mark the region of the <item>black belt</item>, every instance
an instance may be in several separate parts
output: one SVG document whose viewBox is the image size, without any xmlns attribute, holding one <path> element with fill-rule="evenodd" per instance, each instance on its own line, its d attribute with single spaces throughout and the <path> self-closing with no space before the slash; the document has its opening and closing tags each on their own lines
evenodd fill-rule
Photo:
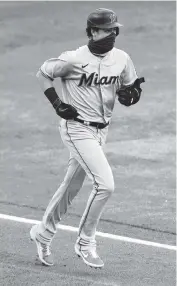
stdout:
<svg viewBox="0 0 177 286">
<path fill-rule="evenodd" d="M 87 121 L 79 119 L 80 118 L 74 118 L 74 121 L 77 121 L 87 126 L 92 126 L 97 128 L 98 129 L 103 129 L 110 124 L 109 123 L 109 122 L 105 124 L 104 123 L 92 122 Z"/>
</svg>

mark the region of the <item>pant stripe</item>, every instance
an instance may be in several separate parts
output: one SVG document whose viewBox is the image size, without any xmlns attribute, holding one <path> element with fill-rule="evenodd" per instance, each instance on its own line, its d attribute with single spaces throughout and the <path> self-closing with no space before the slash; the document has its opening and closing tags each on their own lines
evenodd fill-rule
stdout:
<svg viewBox="0 0 177 286">
<path fill-rule="evenodd" d="M 88 210 L 87 210 L 84 218 L 83 221 L 80 226 L 78 235 L 80 236 L 82 229 L 87 219 L 90 209 L 95 198 L 98 192 L 98 191 L 97 189 L 89 205 Z"/>
<path fill-rule="evenodd" d="M 78 166 L 72 176 L 69 183 L 68 184 L 68 185 L 65 191 L 62 195 L 60 200 L 58 201 L 57 202 L 55 206 L 52 210 L 52 212 L 51 210 L 47 217 L 47 221 L 49 221 L 53 216 L 53 215 L 57 208 L 64 195 L 67 191 L 69 187 L 71 182 L 78 170 L 79 166 Z M 61 217 L 59 217 L 59 222 L 61 219 Z M 46 227 L 47 227 L 46 223 L 45 226 Z"/>
<path fill-rule="evenodd" d="M 95 184 L 97 186 L 95 188 L 97 189 L 99 185 L 96 181 L 94 176 L 84 160 L 82 156 L 76 147 L 73 141 L 72 140 L 71 136 L 68 131 L 68 125 L 66 120 L 66 128 L 68 136 L 70 140 L 70 141 L 75 149 L 79 156 L 80 157 L 87 168 L 92 176 Z"/>
<path fill-rule="evenodd" d="M 66 128 L 68 136 L 70 140 L 70 141 L 75 149 L 79 156 L 80 157 L 87 168 L 92 176 L 94 180 L 95 185 L 95 189 L 96 191 L 94 195 L 92 200 L 91 201 L 87 211 L 85 215 L 85 218 L 84 218 L 79 230 L 79 237 L 85 222 L 87 218 L 92 204 L 97 194 L 99 185 L 96 181 L 94 176 L 84 160 L 82 156 L 76 147 L 71 137 L 71 136 L 68 131 L 68 125 L 66 120 Z"/>
</svg>

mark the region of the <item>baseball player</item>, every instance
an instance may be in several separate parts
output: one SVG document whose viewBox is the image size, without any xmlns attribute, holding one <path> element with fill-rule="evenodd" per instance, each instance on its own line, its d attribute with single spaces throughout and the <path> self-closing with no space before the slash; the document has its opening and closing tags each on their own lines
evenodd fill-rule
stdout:
<svg viewBox="0 0 177 286">
<path fill-rule="evenodd" d="M 78 237 L 75 244 L 75 252 L 87 265 L 97 268 L 102 268 L 104 263 L 97 253 L 95 236 L 97 226 L 106 203 L 110 197 L 114 190 L 114 181 L 111 169 L 103 150 L 116 98 L 125 106 L 131 106 L 139 101 L 141 94 L 140 84 L 144 81 L 144 78 L 138 78 L 133 64 L 128 54 L 121 50 L 114 47 L 116 37 L 119 35 L 119 27 L 122 26 L 118 23 L 116 14 L 111 10 L 101 8 L 96 10 L 88 16 L 86 32 L 89 39 L 88 44 L 80 47 L 78 49 L 64 52 L 57 58 L 53 58 L 44 62 L 37 74 L 38 81 L 45 95 L 52 105 L 56 112 L 61 118 L 59 130 L 63 141 L 69 150 L 70 154 L 67 173 L 62 183 L 52 198 L 45 212 L 41 223 L 32 227 L 30 233 L 31 239 L 36 243 L 38 258 L 44 265 L 53 266 L 53 260 L 51 252 L 51 243 L 57 231 L 57 226 L 71 203 L 82 187 L 86 175 L 92 180 L 93 187 L 84 212 L 79 225 Z M 57 78 L 60 78 L 62 86 L 62 99 L 58 95 L 52 82 Z"/>
</svg>

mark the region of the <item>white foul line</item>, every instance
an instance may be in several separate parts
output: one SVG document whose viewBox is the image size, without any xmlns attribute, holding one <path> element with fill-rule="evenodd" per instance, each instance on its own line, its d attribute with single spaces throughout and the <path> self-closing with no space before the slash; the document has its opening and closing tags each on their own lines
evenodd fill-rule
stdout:
<svg viewBox="0 0 177 286">
<path fill-rule="evenodd" d="M 96 235 L 102 237 L 111 239 L 116 240 L 133 243 L 160 248 L 177 251 L 177 246 L 170 245 L 166 244 L 156 243 L 157 242 L 148 241 L 137 239 L 121 236 L 107 233 L 101 232 L 97 232 Z M 12 221 L 24 223 L 29 224 L 39 224 L 40 222 L 41 221 L 18 217 L 4 214 L 0 214 L 0 219 L 10 220 Z M 60 229 L 74 232 L 78 232 L 78 228 L 70 226 L 60 224 L 58 227 Z"/>
</svg>

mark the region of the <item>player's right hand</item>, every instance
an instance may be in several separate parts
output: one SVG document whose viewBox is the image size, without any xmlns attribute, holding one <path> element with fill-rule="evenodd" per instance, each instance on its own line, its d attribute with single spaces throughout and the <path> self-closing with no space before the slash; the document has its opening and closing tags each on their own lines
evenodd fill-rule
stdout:
<svg viewBox="0 0 177 286">
<path fill-rule="evenodd" d="M 75 108 L 71 105 L 61 102 L 56 109 L 56 111 L 57 115 L 58 115 L 64 119 L 71 119 L 76 118 L 79 114 Z"/>
</svg>

